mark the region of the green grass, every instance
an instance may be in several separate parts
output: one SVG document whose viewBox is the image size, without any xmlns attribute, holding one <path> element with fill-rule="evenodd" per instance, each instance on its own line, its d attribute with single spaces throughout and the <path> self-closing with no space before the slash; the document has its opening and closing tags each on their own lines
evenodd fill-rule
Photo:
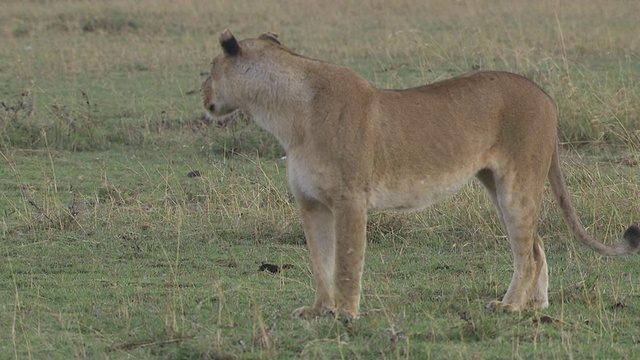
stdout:
<svg viewBox="0 0 640 360">
<path fill-rule="evenodd" d="M 455 197 L 420 214 L 372 213 L 362 304 L 363 317 L 349 326 L 327 319 L 309 322 L 289 319 L 290 310 L 313 299 L 313 285 L 302 234 L 285 185 L 285 170 L 278 160 L 262 161 L 236 157 L 226 160 L 204 160 L 199 156 L 144 152 L 136 154 L 121 150 L 112 152 L 57 154 L 51 169 L 49 155 L 15 155 L 22 168 L 2 173 L 2 178 L 21 177 L 5 185 L 8 190 L 32 178 L 29 191 L 46 218 L 17 191 L 6 191 L 1 207 L 15 211 L 3 217 L 3 310 L 0 322 L 8 329 L 2 348 L 17 351 L 19 357 L 87 357 L 186 358 L 238 356 L 255 357 L 412 357 L 449 355 L 466 359 L 480 353 L 487 357 L 630 356 L 638 347 L 638 274 L 636 258 L 610 259 L 598 257 L 570 242 L 555 209 L 542 220 L 541 227 L 546 236 L 551 274 L 550 309 L 518 314 L 488 314 L 483 304 L 503 294 L 512 272 L 508 245 L 497 226 L 489 203 L 479 186 L 472 186 Z M 620 194 L 638 192 L 637 171 L 624 172 L 617 166 L 599 163 L 589 164 L 592 171 L 567 163 L 570 186 L 582 188 L 595 198 L 614 198 L 605 204 L 577 200 L 583 219 L 597 236 L 615 240 L 630 217 L 618 211 L 633 208 L 633 200 L 620 199 Z M 262 262 L 294 265 L 278 275 L 257 271 Z M 68 214 L 75 193 L 82 210 L 73 218 Z M 187 173 L 200 168 L 202 177 L 188 178 Z M 54 176 L 59 189 L 52 189 Z"/>
<path fill-rule="evenodd" d="M 610 243 L 617 241 L 625 227 L 639 219 L 640 47 L 636 36 L 640 3 L 624 1 L 567 3 L 514 1 L 432 2 L 335 1 L 330 5 L 292 0 L 282 2 L 117 0 L 49 2 L 4 1 L 0 7 L 0 207 L 0 358 L 147 358 L 151 359 L 312 358 L 633 358 L 640 350 L 640 316 L 637 257 L 603 259 L 572 241 L 549 194 L 546 198 L 540 224 L 550 268 L 550 308 L 503 315 L 484 312 L 484 304 L 503 295 L 512 274 L 512 257 L 491 205 L 476 182 L 454 197 L 421 213 L 371 212 L 360 319 L 347 325 L 331 319 L 307 321 L 289 319 L 291 310 L 313 302 L 314 286 L 297 210 L 286 184 L 286 164 L 276 140 L 241 118 L 223 130 L 204 123 L 197 91 L 217 50 L 217 33 L 227 26 L 241 39 L 269 30 L 278 32 L 285 43 L 304 55 L 351 66 L 380 87 L 401 88 L 445 78 L 476 68 L 514 71 L 535 79 L 556 99 L 561 116 L 560 130 L 566 179 L 581 219 L 591 234 Z M 262 263 L 293 266 L 275 274 L 258 271 Z"/>
</svg>

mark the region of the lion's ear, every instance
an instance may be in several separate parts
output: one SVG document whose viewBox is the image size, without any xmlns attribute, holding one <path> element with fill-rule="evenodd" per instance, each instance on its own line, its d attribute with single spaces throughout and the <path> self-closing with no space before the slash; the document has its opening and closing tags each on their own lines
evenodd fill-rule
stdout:
<svg viewBox="0 0 640 360">
<path fill-rule="evenodd" d="M 232 56 L 236 56 L 240 51 L 240 46 L 238 42 L 228 29 L 225 29 L 221 34 L 219 38 L 220 44 L 223 49 L 225 54 Z"/>
<path fill-rule="evenodd" d="M 259 39 L 271 41 L 279 45 L 282 45 L 282 42 L 281 42 L 277 33 L 271 32 L 270 31 L 265 33 L 264 33 L 259 36 Z"/>
</svg>

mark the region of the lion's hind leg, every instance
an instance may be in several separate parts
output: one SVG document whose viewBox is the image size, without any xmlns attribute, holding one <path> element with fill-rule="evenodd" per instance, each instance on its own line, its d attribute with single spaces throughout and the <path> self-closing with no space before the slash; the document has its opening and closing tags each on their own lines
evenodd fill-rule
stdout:
<svg viewBox="0 0 640 360">
<path fill-rule="evenodd" d="M 548 268 L 544 251 L 544 245 L 542 240 L 539 235 L 535 234 L 536 238 L 534 250 L 534 257 L 536 260 L 536 264 L 541 263 L 541 267 L 539 271 L 538 279 L 533 293 L 532 302 L 532 307 L 535 309 L 541 309 L 549 307 L 548 296 Z"/>
<path fill-rule="evenodd" d="M 548 283 L 547 266 L 542 241 L 537 233 L 537 224 L 542 195 L 542 184 L 536 184 L 532 187 L 527 187 L 527 182 L 506 176 L 499 177 L 492 173 L 484 173 L 477 176 L 485 186 L 490 196 L 497 208 L 498 215 L 509 238 L 514 259 L 514 272 L 508 290 L 501 301 L 493 301 L 486 306 L 490 310 L 519 311 L 525 308 L 532 302 L 534 307 L 546 307 L 548 303 L 547 298 L 547 287 Z M 535 189 L 534 194 L 530 193 L 530 189 Z"/>
</svg>

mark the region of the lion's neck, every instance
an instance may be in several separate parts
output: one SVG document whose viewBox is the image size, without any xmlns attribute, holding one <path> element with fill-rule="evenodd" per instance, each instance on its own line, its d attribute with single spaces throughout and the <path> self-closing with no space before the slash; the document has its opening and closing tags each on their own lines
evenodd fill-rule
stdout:
<svg viewBox="0 0 640 360">
<path fill-rule="evenodd" d="M 299 69 L 271 67 L 270 72 L 259 74 L 254 79 L 254 91 L 247 95 L 246 109 L 251 113 L 255 122 L 278 139 L 287 152 L 294 146 L 300 137 L 303 126 L 302 122 L 308 118 L 308 114 L 311 110 L 314 90 Z"/>
</svg>

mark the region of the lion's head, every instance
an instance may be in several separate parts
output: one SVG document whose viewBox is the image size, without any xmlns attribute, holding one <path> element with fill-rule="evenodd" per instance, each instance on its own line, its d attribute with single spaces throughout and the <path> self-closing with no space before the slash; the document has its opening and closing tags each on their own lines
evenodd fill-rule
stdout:
<svg viewBox="0 0 640 360">
<path fill-rule="evenodd" d="M 233 118 L 229 115 L 240 108 L 237 102 L 238 97 L 243 95 L 248 87 L 247 83 L 256 79 L 249 74 L 256 65 L 255 56 L 261 54 L 260 50 L 266 46 L 273 45 L 282 46 L 277 34 L 270 32 L 264 33 L 256 39 L 251 39 L 240 42 L 227 29 L 222 32 L 219 38 L 219 42 L 223 52 L 212 60 L 210 74 L 203 83 L 200 90 L 202 102 L 205 109 L 205 115 L 208 120 L 215 121 L 218 126 L 224 126 Z"/>
</svg>

